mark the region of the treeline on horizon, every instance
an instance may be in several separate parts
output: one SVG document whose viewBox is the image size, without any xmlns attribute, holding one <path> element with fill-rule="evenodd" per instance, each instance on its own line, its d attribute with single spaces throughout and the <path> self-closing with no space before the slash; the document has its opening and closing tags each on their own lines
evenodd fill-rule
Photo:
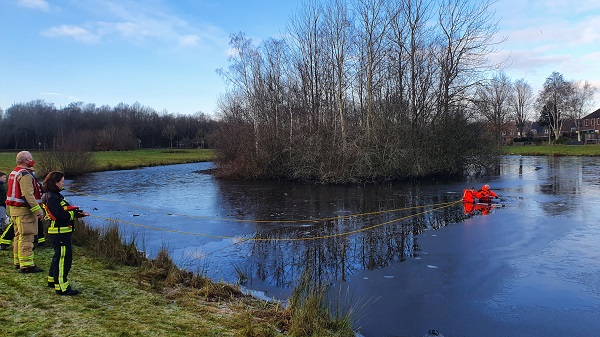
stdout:
<svg viewBox="0 0 600 337">
<path fill-rule="evenodd" d="M 441 1 L 401 0 L 328 0 L 324 1 L 306 1 L 289 22 L 288 29 L 282 38 L 270 38 L 256 45 L 242 32 L 231 36 L 230 45 L 232 52 L 229 68 L 218 70 L 228 84 L 228 91 L 219 101 L 220 122 L 218 126 L 219 165 L 230 176 L 311 180 L 326 182 L 371 181 L 420 178 L 462 176 L 470 165 L 482 164 L 482 160 L 493 155 L 496 143 L 485 135 L 482 121 L 474 117 L 477 107 L 474 103 L 475 87 L 498 68 L 487 61 L 495 46 L 493 39 L 497 25 L 488 1 L 447 0 Z"/>
<path fill-rule="evenodd" d="M 77 101 L 59 109 L 51 103 L 39 99 L 25 103 L 17 103 L 0 113 L 0 149 L 59 150 L 95 151 L 128 150 L 143 148 L 165 148 L 180 147 L 207 148 L 211 147 L 210 135 L 216 122 L 209 116 L 200 112 L 194 115 L 176 115 L 165 112 L 158 112 L 137 102 L 131 105 L 121 103 L 113 107 L 105 105 L 98 107 L 94 104 L 86 104 Z"/>
</svg>

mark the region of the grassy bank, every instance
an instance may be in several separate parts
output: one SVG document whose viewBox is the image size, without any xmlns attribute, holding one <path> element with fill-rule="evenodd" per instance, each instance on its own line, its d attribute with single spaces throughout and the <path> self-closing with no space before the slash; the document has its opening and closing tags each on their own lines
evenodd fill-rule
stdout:
<svg viewBox="0 0 600 337">
<path fill-rule="evenodd" d="M 123 243 L 116 227 L 110 226 L 102 230 L 92 229 L 80 222 L 74 236 L 74 264 L 69 276 L 70 282 L 81 291 L 80 295 L 72 297 L 55 295 L 54 290 L 47 287 L 46 272 L 35 274 L 22 274 L 15 271 L 12 265 L 12 252 L 0 251 L 0 325 L 3 331 L 15 336 L 235 336 L 262 337 L 293 336 L 353 336 L 349 318 L 331 319 L 320 297 L 303 297 L 285 309 L 280 303 L 268 303 L 242 294 L 235 286 L 211 281 L 197 274 L 181 270 L 173 264 L 165 251 L 161 251 L 155 260 L 149 260 L 139 254 L 132 244 Z M 53 251 L 50 247 L 40 247 L 35 252 L 35 263 L 47 272 Z"/>
<path fill-rule="evenodd" d="M 94 158 L 97 162 L 99 171 L 103 171 L 119 169 L 128 169 L 140 167 L 165 165 L 186 163 L 212 161 L 214 157 L 214 150 L 206 149 L 143 149 L 131 151 L 118 151 L 94 152 Z"/>
<path fill-rule="evenodd" d="M 594 144 L 589 144 L 587 145 L 537 145 L 515 146 L 506 146 L 501 148 L 501 150 L 504 154 L 511 155 L 520 155 L 543 156 L 600 156 L 600 145 Z"/>
<path fill-rule="evenodd" d="M 96 163 L 96 171 L 103 171 L 135 168 L 149 166 L 154 166 L 196 162 L 211 161 L 214 157 L 214 151 L 209 149 L 141 149 L 130 151 L 116 151 L 94 152 L 93 157 Z M 18 151 L 6 151 L 0 153 L 0 171 L 9 172 L 15 167 L 15 157 Z M 35 161 L 37 151 L 31 151 Z"/>
</svg>

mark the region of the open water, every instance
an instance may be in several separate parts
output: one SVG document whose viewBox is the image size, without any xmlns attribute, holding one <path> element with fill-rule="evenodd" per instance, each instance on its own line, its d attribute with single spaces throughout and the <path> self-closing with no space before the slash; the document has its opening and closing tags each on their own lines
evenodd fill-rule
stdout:
<svg viewBox="0 0 600 337">
<path fill-rule="evenodd" d="M 600 336 L 600 159 L 581 157 L 537 157 L 505 156 L 498 169 L 498 175 L 469 182 L 333 186 L 321 186 L 276 182 L 248 182 L 217 180 L 210 174 L 211 162 L 95 173 L 67 182 L 67 199 L 92 214 L 88 221 L 93 225 L 118 224 L 127 239 L 133 239 L 151 258 L 161 249 L 166 249 L 180 267 L 200 272 L 215 280 L 240 284 L 267 297 L 287 299 L 303 272 L 307 271 L 330 285 L 332 302 L 342 310 L 352 310 L 357 332 L 367 337 L 392 336 L 423 336 L 429 329 L 436 329 L 445 336 Z M 488 182 L 502 199 L 493 209 L 479 209 L 467 214 L 460 200 L 463 189 L 472 185 L 477 188 Z"/>
</svg>

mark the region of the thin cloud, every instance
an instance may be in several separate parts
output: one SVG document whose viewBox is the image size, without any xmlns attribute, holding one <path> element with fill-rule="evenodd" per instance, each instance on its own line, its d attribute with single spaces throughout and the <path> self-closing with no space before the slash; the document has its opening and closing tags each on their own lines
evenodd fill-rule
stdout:
<svg viewBox="0 0 600 337">
<path fill-rule="evenodd" d="M 60 25 L 62 26 L 52 27 L 49 29 L 42 31 L 41 35 L 54 38 L 57 37 L 67 37 L 72 38 L 78 42 L 89 43 L 93 43 L 98 42 L 100 37 L 84 28 L 78 26 L 64 25 Z"/>
<path fill-rule="evenodd" d="M 137 44 L 159 41 L 164 44 L 179 48 L 204 47 L 203 45 L 216 45 L 220 46 L 227 41 L 227 35 L 219 28 L 206 24 L 201 27 L 195 26 L 177 16 L 172 14 L 169 8 L 156 2 L 151 3 L 134 1 L 119 1 L 121 2 L 102 0 L 104 1 L 89 1 L 78 3 L 79 9 L 98 18 L 100 20 L 88 21 L 77 26 L 67 26 L 53 27 L 43 34 L 49 37 L 71 37 L 80 42 L 94 42 L 117 38 Z M 65 29 L 77 27 L 80 29 Z"/>
<path fill-rule="evenodd" d="M 559 65 L 571 59 L 571 55 L 545 55 L 542 51 L 530 50 L 518 50 L 514 51 L 503 51 L 495 53 L 490 56 L 490 60 L 497 62 L 501 60 L 508 60 L 509 68 L 513 71 L 519 71 L 523 73 L 527 73 L 536 72 L 536 69 L 540 69 Z"/>
<path fill-rule="evenodd" d="M 542 19 L 536 17 L 526 21 L 517 29 L 511 29 L 507 27 L 499 32 L 497 36 L 506 36 L 507 40 L 502 45 L 502 51 L 490 56 L 492 60 L 505 59 L 510 56 L 508 63 L 513 72 L 521 72 L 525 74 L 542 74 L 549 69 L 564 72 L 566 76 L 578 76 L 586 73 L 585 68 L 594 64 L 585 60 L 586 56 L 597 50 L 597 46 L 600 41 L 600 32 L 593 28 L 600 18 L 594 15 L 580 18 L 576 23 L 572 23 L 569 18 L 562 16 L 549 17 Z M 550 3 L 536 3 L 536 6 L 549 6 L 556 10 L 565 4 L 558 1 Z"/>
<path fill-rule="evenodd" d="M 50 8 L 48 2 L 44 0 L 18 0 L 17 4 L 22 7 L 33 9 L 41 10 L 45 11 L 49 11 Z"/>
<path fill-rule="evenodd" d="M 190 34 L 191 35 L 187 35 L 180 37 L 178 45 L 182 47 L 190 47 L 197 46 L 200 42 L 201 41 L 200 37 L 196 35 Z"/>
</svg>

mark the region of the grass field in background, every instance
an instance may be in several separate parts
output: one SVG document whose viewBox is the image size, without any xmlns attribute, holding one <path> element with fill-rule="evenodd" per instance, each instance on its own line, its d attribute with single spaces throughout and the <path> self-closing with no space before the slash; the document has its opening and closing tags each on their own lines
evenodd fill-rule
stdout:
<svg viewBox="0 0 600 337">
<path fill-rule="evenodd" d="M 128 169 L 147 166 L 154 166 L 195 162 L 212 161 L 215 155 L 214 150 L 206 149 L 140 149 L 142 150 L 122 151 L 114 151 L 94 152 L 94 157 L 97 163 L 97 171 Z M 0 153 L 0 170 L 8 174 L 15 166 L 15 158 L 18 151 L 5 151 Z M 39 161 L 36 157 L 37 151 L 32 151 L 33 159 Z"/>
<path fill-rule="evenodd" d="M 590 144 L 586 145 L 536 145 L 514 146 L 506 146 L 501 148 L 502 153 L 509 155 L 520 155 L 543 156 L 600 156 L 600 145 L 594 144 Z"/>
<path fill-rule="evenodd" d="M 94 158 L 96 159 L 99 171 L 122 169 L 128 169 L 149 166 L 155 166 L 175 164 L 198 162 L 212 161 L 215 154 L 213 150 L 205 149 L 140 149 L 142 150 L 124 151 L 116 151 L 94 152 Z"/>
</svg>

